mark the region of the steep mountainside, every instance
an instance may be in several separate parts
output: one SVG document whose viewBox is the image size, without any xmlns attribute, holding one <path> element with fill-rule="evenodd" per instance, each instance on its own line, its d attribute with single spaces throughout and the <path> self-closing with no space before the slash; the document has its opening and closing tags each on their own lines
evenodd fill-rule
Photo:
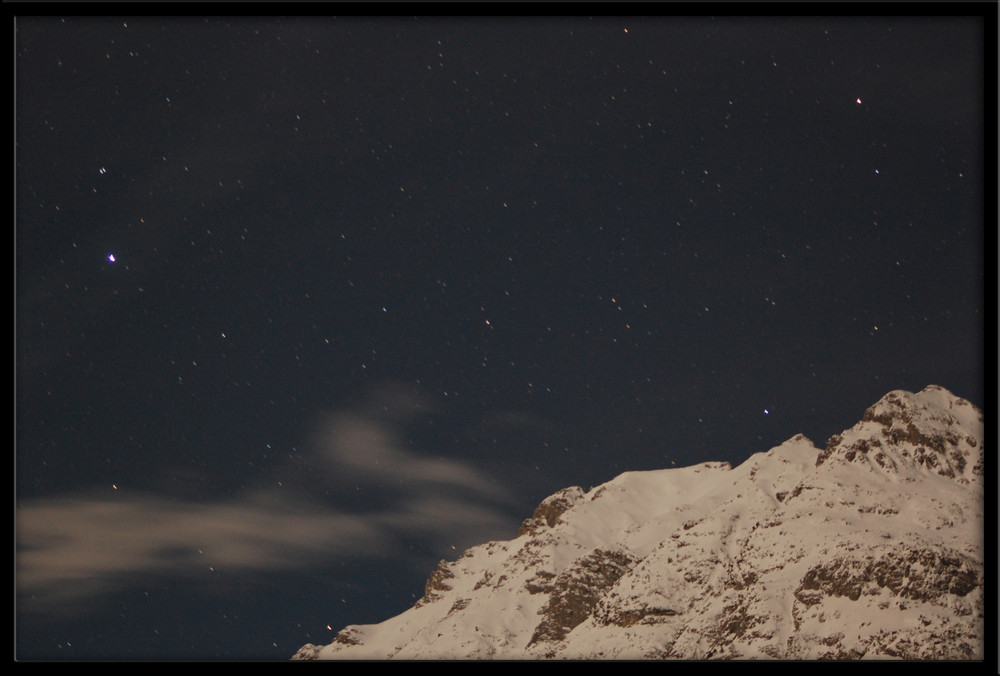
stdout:
<svg viewBox="0 0 1000 676">
<path fill-rule="evenodd" d="M 818 449 L 801 434 L 734 467 L 718 462 L 677 469 L 626 473 L 590 491 L 567 487 L 544 500 L 514 540 L 476 545 L 454 562 L 442 561 L 427 581 L 425 596 L 410 610 L 376 625 L 348 626 L 327 646 L 304 645 L 292 659 L 427 658 L 647 658 L 712 659 L 737 658 L 801 659 L 830 658 L 976 659 L 984 657 L 983 598 L 983 415 L 975 406 L 939 387 L 931 385 L 918 393 L 892 391 L 865 412 L 862 420 Z"/>
</svg>

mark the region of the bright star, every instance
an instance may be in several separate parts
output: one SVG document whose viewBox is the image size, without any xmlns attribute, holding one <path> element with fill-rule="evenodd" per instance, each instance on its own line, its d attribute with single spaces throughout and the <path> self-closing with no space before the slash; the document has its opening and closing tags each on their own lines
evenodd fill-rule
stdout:
<svg viewBox="0 0 1000 676">
<path fill-rule="evenodd" d="M 114 254 L 113 253 L 109 253 L 107 257 L 107 258 L 110 263 L 114 263 L 116 262 L 116 258 Z"/>
</svg>

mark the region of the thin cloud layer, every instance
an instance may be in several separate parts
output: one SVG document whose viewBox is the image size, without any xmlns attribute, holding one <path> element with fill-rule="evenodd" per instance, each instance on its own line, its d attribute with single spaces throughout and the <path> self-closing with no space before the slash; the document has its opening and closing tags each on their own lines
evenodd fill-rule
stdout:
<svg viewBox="0 0 1000 676">
<path fill-rule="evenodd" d="M 246 500 L 225 504 L 189 504 L 163 500 L 149 494 L 113 500 L 86 498 L 39 501 L 20 508 L 17 514 L 17 583 L 22 606 L 30 610 L 36 601 L 43 606 L 76 602 L 140 581 L 147 575 L 193 575 L 233 569 L 290 569 L 321 561 L 323 557 L 339 551 L 354 556 L 379 556 L 391 550 L 392 535 L 374 521 L 341 513 L 309 514 Z"/>
<path fill-rule="evenodd" d="M 37 500 L 20 506 L 16 514 L 18 603 L 23 610 L 74 610 L 94 597 L 140 583 L 152 576 L 207 576 L 214 572 L 285 571 L 322 565 L 325 560 L 390 557 L 420 566 L 404 543 L 417 538 L 438 548 L 465 547 L 490 537 L 510 537 L 516 525 L 502 508 L 511 504 L 509 494 L 472 466 L 455 460 L 422 456 L 401 443 L 400 428 L 411 417 L 416 403 L 401 403 L 395 394 L 392 407 L 382 404 L 373 411 L 341 412 L 324 417 L 316 428 L 312 474 L 291 467 L 281 488 L 249 492 L 229 502 L 183 502 L 150 494 L 117 493 L 113 498 L 82 496 Z M 349 509 L 331 505 L 327 497 L 342 494 L 371 496 Z"/>
<path fill-rule="evenodd" d="M 330 471 L 343 479 L 367 485 L 395 486 L 397 490 L 407 493 L 414 491 L 420 492 L 430 487 L 475 493 L 494 499 L 505 499 L 507 495 L 472 466 L 453 460 L 420 456 L 401 447 L 391 426 L 352 414 L 337 414 L 329 418 L 323 426 L 324 433 L 317 443 L 323 448 L 323 457 Z"/>
</svg>

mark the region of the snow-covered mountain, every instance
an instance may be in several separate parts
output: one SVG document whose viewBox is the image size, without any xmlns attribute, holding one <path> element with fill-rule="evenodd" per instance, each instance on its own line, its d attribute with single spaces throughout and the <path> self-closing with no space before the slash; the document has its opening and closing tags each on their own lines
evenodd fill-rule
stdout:
<svg viewBox="0 0 1000 676">
<path fill-rule="evenodd" d="M 830 658 L 977 659 L 984 657 L 983 536 L 983 415 L 969 402 L 933 384 L 916 394 L 894 390 L 870 407 L 855 426 L 831 438 L 822 450 L 801 434 L 732 468 L 728 463 L 710 462 L 684 468 L 625 473 L 590 491 L 569 487 L 545 499 L 513 540 L 489 542 L 469 549 L 455 562 L 442 561 L 427 582 L 425 595 L 411 609 L 379 624 L 345 627 L 328 646 L 304 645 L 292 659 L 479 658 L 518 659 L 549 658 L 809 659 Z"/>
</svg>

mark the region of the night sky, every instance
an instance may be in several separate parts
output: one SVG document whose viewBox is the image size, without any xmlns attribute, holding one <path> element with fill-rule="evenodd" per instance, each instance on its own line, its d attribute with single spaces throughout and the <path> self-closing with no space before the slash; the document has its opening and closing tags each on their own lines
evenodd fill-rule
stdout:
<svg viewBox="0 0 1000 676">
<path fill-rule="evenodd" d="M 996 5 L 983 4 L 985 16 L 869 19 L 602 18 L 491 20 L 428 18 L 20 18 L 15 20 L 16 656 L 21 659 L 286 659 L 305 643 L 328 643 L 345 624 L 379 622 L 412 606 L 437 561 L 487 540 L 510 539 L 542 498 L 569 485 L 591 488 L 626 471 L 742 460 L 802 432 L 821 447 L 888 391 L 938 384 L 982 407 L 985 395 L 984 152 L 985 82 L 994 82 Z"/>
</svg>

